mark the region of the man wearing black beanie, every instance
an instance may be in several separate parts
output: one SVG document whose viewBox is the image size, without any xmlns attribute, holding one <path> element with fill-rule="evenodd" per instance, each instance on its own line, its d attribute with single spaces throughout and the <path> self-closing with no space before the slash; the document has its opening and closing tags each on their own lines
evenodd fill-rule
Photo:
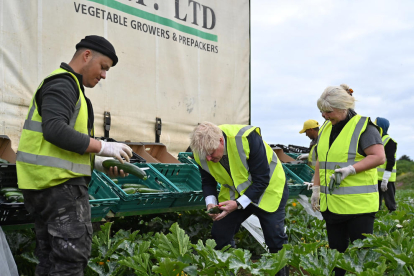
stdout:
<svg viewBox="0 0 414 276">
<path fill-rule="evenodd" d="M 108 170 L 102 169 L 103 156 L 117 159 L 122 162 L 124 157 L 128 163 L 133 151 L 125 144 L 100 141 L 94 139 L 94 115 L 91 101 L 86 97 L 84 87 L 92 88 L 102 79 L 106 79 L 106 72 L 119 61 L 113 45 L 103 37 L 92 35 L 84 38 L 76 46 L 76 51 L 69 64 L 64 63 L 43 80 L 32 99 L 19 143 L 16 162 L 19 188 L 23 191 L 25 207 L 35 217 L 36 243 L 35 254 L 39 261 L 36 270 L 36 275 L 83 275 L 90 255 L 92 234 L 91 213 L 88 194 L 88 185 L 94 165 L 111 176 L 125 176 L 124 172 L 115 167 Z M 94 154 L 98 155 L 93 164 Z"/>
</svg>

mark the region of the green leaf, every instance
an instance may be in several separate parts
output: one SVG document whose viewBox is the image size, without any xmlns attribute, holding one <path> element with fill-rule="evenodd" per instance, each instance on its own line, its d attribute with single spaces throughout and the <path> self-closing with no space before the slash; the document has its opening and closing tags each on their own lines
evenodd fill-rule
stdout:
<svg viewBox="0 0 414 276">
<path fill-rule="evenodd" d="M 172 232 L 167 235 L 157 233 L 155 237 L 154 243 L 154 247 L 152 251 L 155 257 L 160 258 L 174 257 L 177 258 L 180 256 L 183 257 L 187 253 L 188 253 L 191 247 L 188 235 L 185 234 L 185 231 L 178 227 L 178 223 L 174 223 L 169 230 Z"/>
<path fill-rule="evenodd" d="M 289 251 L 285 248 L 283 248 L 283 249 L 276 253 L 269 253 L 263 254 L 260 260 L 252 265 L 253 269 L 251 271 L 252 275 L 274 275 L 278 272 L 284 267 L 286 266 L 291 256 L 291 252 Z"/>
<path fill-rule="evenodd" d="M 241 268 L 250 271 L 250 266 L 252 263 L 250 259 L 252 255 L 249 251 L 241 249 L 238 249 L 233 251 L 232 255 L 233 255 L 231 259 L 230 258 L 229 269 L 231 270 L 236 274 Z"/>
<path fill-rule="evenodd" d="M 380 263 L 379 258 L 382 255 L 369 249 L 365 249 L 361 250 L 356 249 L 354 250 L 349 250 L 342 255 L 342 258 L 338 259 L 337 266 L 349 272 L 356 273 L 360 273 L 370 268 L 375 268 Z"/>
<path fill-rule="evenodd" d="M 152 275 L 151 270 L 152 264 L 151 266 L 150 258 L 150 254 L 146 253 L 141 253 L 143 254 L 132 256 L 133 257 L 128 257 L 124 259 L 119 261 L 119 265 L 123 265 L 133 269 L 136 275 L 140 276 L 140 275 L 144 276 L 148 276 Z"/>
<path fill-rule="evenodd" d="M 306 271 L 312 275 L 330 275 L 335 267 L 340 256 L 340 254 L 337 250 L 333 249 L 329 249 L 329 250 L 324 247 L 322 247 L 319 252 L 313 252 L 309 254 L 300 256 L 301 265 Z"/>
<path fill-rule="evenodd" d="M 164 276 L 176 276 L 182 273 L 183 269 L 188 266 L 188 265 L 179 261 L 170 259 L 171 258 L 161 258 L 161 259 L 158 265 L 153 266 L 152 271 L 160 274 Z"/>
</svg>

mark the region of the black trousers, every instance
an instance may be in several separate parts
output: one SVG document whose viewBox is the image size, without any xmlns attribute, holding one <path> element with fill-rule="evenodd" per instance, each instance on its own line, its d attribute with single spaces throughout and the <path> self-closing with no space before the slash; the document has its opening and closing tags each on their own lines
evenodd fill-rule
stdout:
<svg viewBox="0 0 414 276">
<path fill-rule="evenodd" d="M 35 218 L 36 244 L 35 254 L 39 261 L 39 263 L 36 268 L 36 276 L 44 275 L 75 276 L 79 276 L 84 275 L 84 271 L 89 259 L 91 248 L 92 235 L 91 212 L 87 187 L 83 185 L 71 185 L 62 184 L 42 190 L 23 190 L 25 202 L 25 206 L 29 213 L 33 214 Z"/>
<path fill-rule="evenodd" d="M 397 209 L 397 205 L 395 199 L 395 183 L 393 182 L 388 182 L 387 189 L 388 187 L 387 191 L 383 192 L 381 189 L 381 180 L 378 181 L 379 199 L 379 207 L 381 210 L 382 202 L 383 198 L 386 206 L 390 212 L 394 211 Z"/>
<path fill-rule="evenodd" d="M 257 216 L 260 222 L 264 234 L 265 242 L 271 253 L 275 253 L 282 249 L 283 245 L 287 243 L 288 237 L 284 230 L 285 208 L 289 195 L 288 187 L 286 183 L 285 185 L 282 198 L 278 209 L 273 213 L 266 212 L 250 203 L 246 208 L 246 209 L 234 211 L 221 220 L 214 222 L 211 233 L 217 245 L 215 249 L 220 250 L 225 246 L 231 244 L 233 237 L 238 231 L 243 221 L 253 214 Z"/>
<path fill-rule="evenodd" d="M 373 229 L 375 217 L 373 214 L 366 214 L 360 215 L 350 216 L 347 220 L 336 223 L 326 223 L 329 245 L 330 249 L 335 249 L 342 253 L 346 250 L 350 242 L 352 242 L 358 239 L 365 239 L 366 237 L 362 235 L 364 233 L 369 234 L 373 234 Z M 345 270 L 337 268 L 334 268 L 335 276 L 340 276 L 345 275 Z"/>
</svg>

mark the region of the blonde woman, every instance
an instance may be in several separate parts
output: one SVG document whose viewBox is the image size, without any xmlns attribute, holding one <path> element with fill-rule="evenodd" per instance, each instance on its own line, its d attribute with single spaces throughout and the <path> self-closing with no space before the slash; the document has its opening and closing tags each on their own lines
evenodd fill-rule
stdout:
<svg viewBox="0 0 414 276">
<path fill-rule="evenodd" d="M 311 199 L 314 210 L 320 210 L 326 222 L 328 238 L 330 248 L 336 249 L 340 252 L 344 252 L 350 243 L 357 239 L 364 239 L 363 233 L 373 233 L 373 227 L 375 215 L 379 208 L 379 198 L 376 167 L 385 162 L 385 155 L 379 129 L 371 122 L 370 118 L 359 115 L 354 111 L 355 99 L 351 94 L 348 86 L 344 85 L 327 87 L 318 100 L 317 105 L 323 115 L 328 121 L 321 128 L 318 135 L 317 153 L 318 159 L 316 163 L 313 193 Z M 341 173 L 341 181 L 339 187 L 330 190 L 329 184 L 335 172 Z M 345 275 L 345 271 L 335 267 L 335 275 Z M 336 170 L 336 166 L 341 167 Z"/>
</svg>

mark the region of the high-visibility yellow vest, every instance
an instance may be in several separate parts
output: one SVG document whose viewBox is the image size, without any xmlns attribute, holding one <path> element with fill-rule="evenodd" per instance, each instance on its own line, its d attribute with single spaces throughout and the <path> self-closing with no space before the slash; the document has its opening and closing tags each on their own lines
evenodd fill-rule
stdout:
<svg viewBox="0 0 414 276">
<path fill-rule="evenodd" d="M 358 153 L 358 142 L 362 133 L 364 132 L 370 120 L 368 117 L 363 117 L 360 115 L 354 115 L 344 127 L 330 147 L 329 146 L 329 140 L 332 128 L 331 122 L 324 125 L 319 132 L 318 137 L 318 145 L 317 149 L 318 153 L 321 190 L 320 207 L 321 211 L 325 211 L 328 209 L 332 212 L 338 214 L 357 214 L 375 212 L 379 210 L 379 198 L 377 180 L 377 172 L 376 168 L 371 169 L 352 175 L 347 176 L 344 180 L 342 180 L 339 187 L 334 189 L 331 196 L 328 189 L 328 185 L 330 181 L 330 177 L 334 172 L 336 164 L 342 168 L 353 165 L 365 158 L 364 156 Z"/>
<path fill-rule="evenodd" d="M 88 130 L 88 110 L 87 103 L 78 80 L 74 74 L 66 70 L 59 68 L 51 73 L 39 86 L 32 100 L 23 128 L 18 148 L 16 164 L 19 189 L 44 189 L 61 184 L 72 178 L 87 176 L 91 176 L 91 156 L 88 152 L 82 155 L 62 149 L 45 140 L 42 128 L 42 118 L 39 113 L 36 101 L 36 95 L 46 79 L 59 74 L 69 74 L 76 82 L 79 89 L 79 98 L 76 104 L 74 113 L 71 119 L 69 125 L 79 132 L 89 135 Z"/>
<path fill-rule="evenodd" d="M 316 144 L 312 146 L 308 156 L 308 165 L 314 170 L 315 170 L 316 162 L 317 160 L 315 148 L 317 144 Z"/>
<path fill-rule="evenodd" d="M 229 161 L 230 171 L 230 175 L 221 164 L 208 161 L 204 158 L 200 158 L 196 152 L 194 152 L 195 161 L 206 171 L 214 177 L 216 181 L 220 183 L 221 187 L 219 195 L 219 202 L 223 202 L 229 200 L 234 200 L 243 195 L 249 186 L 253 184 L 247 161 L 249 159 L 250 149 L 247 137 L 251 132 L 255 131 L 261 136 L 260 129 L 254 126 L 238 125 L 220 125 L 219 127 L 226 135 L 226 147 Z M 268 186 L 263 194 L 257 203 L 251 203 L 268 212 L 273 212 L 278 209 L 283 193 L 286 180 L 284 171 L 280 161 L 269 145 L 263 140 L 266 150 L 267 159 L 270 169 L 270 181 Z"/>
<path fill-rule="evenodd" d="M 378 176 L 378 180 L 382 180 L 384 172 L 386 168 L 387 164 L 387 159 L 386 162 L 384 164 L 377 167 Z M 391 175 L 388 181 L 391 182 L 395 182 L 396 180 L 397 167 L 397 163 L 396 161 L 392 169 Z M 382 140 L 384 147 L 385 147 L 387 143 L 391 140 L 397 145 L 396 141 L 393 139 L 388 135 L 384 135 L 382 138 Z M 395 159 L 396 157 L 396 151 L 395 153 Z"/>
</svg>

